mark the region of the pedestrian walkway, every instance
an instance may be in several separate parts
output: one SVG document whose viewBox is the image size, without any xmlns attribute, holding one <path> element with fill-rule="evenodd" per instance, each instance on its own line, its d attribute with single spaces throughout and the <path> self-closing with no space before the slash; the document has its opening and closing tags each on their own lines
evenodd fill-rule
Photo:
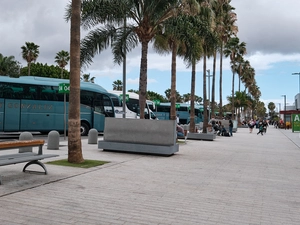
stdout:
<svg viewBox="0 0 300 225">
<path fill-rule="evenodd" d="M 290 130 L 275 129 L 271 125 L 264 136 L 256 135 L 256 128 L 251 134 L 247 128 L 241 128 L 231 137 L 218 137 L 213 141 L 206 141 L 188 140 L 180 145 L 179 152 L 170 157 L 136 154 L 108 152 L 97 149 L 97 145 L 87 145 L 87 138 L 82 139 L 83 158 L 109 161 L 111 162 L 99 167 L 88 169 L 73 168 L 53 165 L 47 165 L 48 175 L 42 175 L 22 173 L 23 165 L 13 165 L 0 167 L 0 174 L 3 178 L 3 183 L 0 187 L 0 196 L 1 210 L 0 217 L 1 225 L 61 224 L 92 225 L 96 224 L 111 225 L 117 224 L 128 225 L 140 225 L 144 224 L 155 225 L 187 225 L 191 224 L 222 225 L 300 225 L 300 142 L 299 133 L 294 133 Z M 60 150 L 48 150 L 44 146 L 44 152 L 59 154 L 61 158 L 67 158 L 67 141 L 61 141 Z M 58 159 L 52 158 L 47 161 Z"/>
</svg>

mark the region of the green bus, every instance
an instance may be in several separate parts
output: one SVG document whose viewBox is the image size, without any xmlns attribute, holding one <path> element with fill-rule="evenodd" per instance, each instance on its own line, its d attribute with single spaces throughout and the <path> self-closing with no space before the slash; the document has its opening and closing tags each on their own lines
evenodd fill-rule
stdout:
<svg viewBox="0 0 300 225">
<path fill-rule="evenodd" d="M 42 77 L 24 76 L 17 78 L 13 78 L 6 76 L 0 76 L 0 132 L 23 132 L 21 131 L 48 133 L 52 130 L 56 130 L 60 133 L 64 131 L 65 123 L 65 114 L 68 119 L 68 109 L 69 95 L 60 93 L 59 88 L 60 83 L 69 84 L 69 80 L 64 79 L 46 78 Z M 100 132 L 104 132 L 104 127 L 105 117 L 115 117 L 114 109 L 112 101 L 107 91 L 102 87 L 96 84 L 87 82 L 80 82 L 80 109 L 81 135 L 87 135 L 91 128 L 95 128 Z"/>
<path fill-rule="evenodd" d="M 189 124 L 190 122 L 190 104 L 184 103 L 176 103 L 177 107 L 176 108 L 176 113 L 179 117 L 179 120 L 180 124 Z M 156 109 L 155 114 L 159 120 L 168 120 L 170 119 L 170 115 L 171 103 L 169 102 L 165 103 L 160 103 L 160 104 L 156 106 Z M 203 105 L 195 104 L 195 123 L 198 123 L 203 122 Z"/>
</svg>

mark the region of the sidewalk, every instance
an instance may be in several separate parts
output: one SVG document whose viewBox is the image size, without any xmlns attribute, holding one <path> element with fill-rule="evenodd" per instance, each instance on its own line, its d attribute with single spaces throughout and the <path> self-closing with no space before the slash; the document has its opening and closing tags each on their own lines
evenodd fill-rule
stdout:
<svg viewBox="0 0 300 225">
<path fill-rule="evenodd" d="M 185 225 L 189 224 L 228 225 L 300 225 L 300 142 L 299 133 L 294 133 L 290 130 L 275 129 L 271 125 L 264 136 L 256 135 L 256 128 L 251 134 L 247 128 L 241 128 L 231 137 L 218 137 L 213 141 L 207 141 L 187 140 L 186 144 L 181 144 L 178 153 L 170 157 L 108 152 L 97 149 L 97 145 L 87 145 L 87 138 L 82 139 L 83 158 L 103 160 L 112 162 L 99 167 L 90 169 L 71 168 L 46 164 L 49 175 L 42 175 L 22 173 L 23 164 L 0 167 L 0 174 L 4 180 L 0 188 L 1 211 L 0 216 L 1 225 L 70 224 L 82 225 L 93 224 L 110 225 L 114 224 Z M 61 157 L 49 159 L 49 161 L 67 157 L 67 140 L 60 142 L 60 150 L 48 150 L 44 146 L 44 152 L 59 154 Z"/>
</svg>

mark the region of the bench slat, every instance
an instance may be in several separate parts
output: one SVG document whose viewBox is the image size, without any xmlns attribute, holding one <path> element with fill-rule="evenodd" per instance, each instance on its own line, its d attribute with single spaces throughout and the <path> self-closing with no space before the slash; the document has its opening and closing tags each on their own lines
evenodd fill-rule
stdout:
<svg viewBox="0 0 300 225">
<path fill-rule="evenodd" d="M 22 147 L 33 147 L 37 146 L 44 145 L 45 141 L 43 140 L 24 140 L 22 141 L 10 141 L 0 142 L 0 149 L 10 149 Z"/>
<path fill-rule="evenodd" d="M 56 157 L 60 155 L 51 154 L 47 154 L 41 155 L 35 154 L 33 155 L 29 155 L 25 156 L 23 155 L 22 157 L 8 158 L 5 159 L 5 158 L 0 159 L 0 166 L 3 166 L 13 164 L 28 162 L 32 161 L 39 160 L 52 157 Z M 18 154 L 22 154 L 24 153 L 20 153 Z"/>
</svg>

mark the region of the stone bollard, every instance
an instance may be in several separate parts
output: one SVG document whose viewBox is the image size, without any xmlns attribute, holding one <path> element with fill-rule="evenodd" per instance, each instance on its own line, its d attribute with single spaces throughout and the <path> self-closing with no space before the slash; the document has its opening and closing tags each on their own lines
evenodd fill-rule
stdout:
<svg viewBox="0 0 300 225">
<path fill-rule="evenodd" d="M 19 137 L 19 140 L 33 140 L 33 135 L 29 132 L 22 132 Z M 19 153 L 30 152 L 32 152 L 32 147 L 23 147 L 19 148 Z"/>
<path fill-rule="evenodd" d="M 48 134 L 48 136 L 47 149 L 52 150 L 58 150 L 59 148 L 59 141 L 60 137 L 59 132 L 53 130 L 54 131 L 50 131 Z"/>
<path fill-rule="evenodd" d="M 97 144 L 98 138 L 98 131 L 95 129 L 93 128 L 89 130 L 88 137 L 88 144 Z"/>
</svg>

